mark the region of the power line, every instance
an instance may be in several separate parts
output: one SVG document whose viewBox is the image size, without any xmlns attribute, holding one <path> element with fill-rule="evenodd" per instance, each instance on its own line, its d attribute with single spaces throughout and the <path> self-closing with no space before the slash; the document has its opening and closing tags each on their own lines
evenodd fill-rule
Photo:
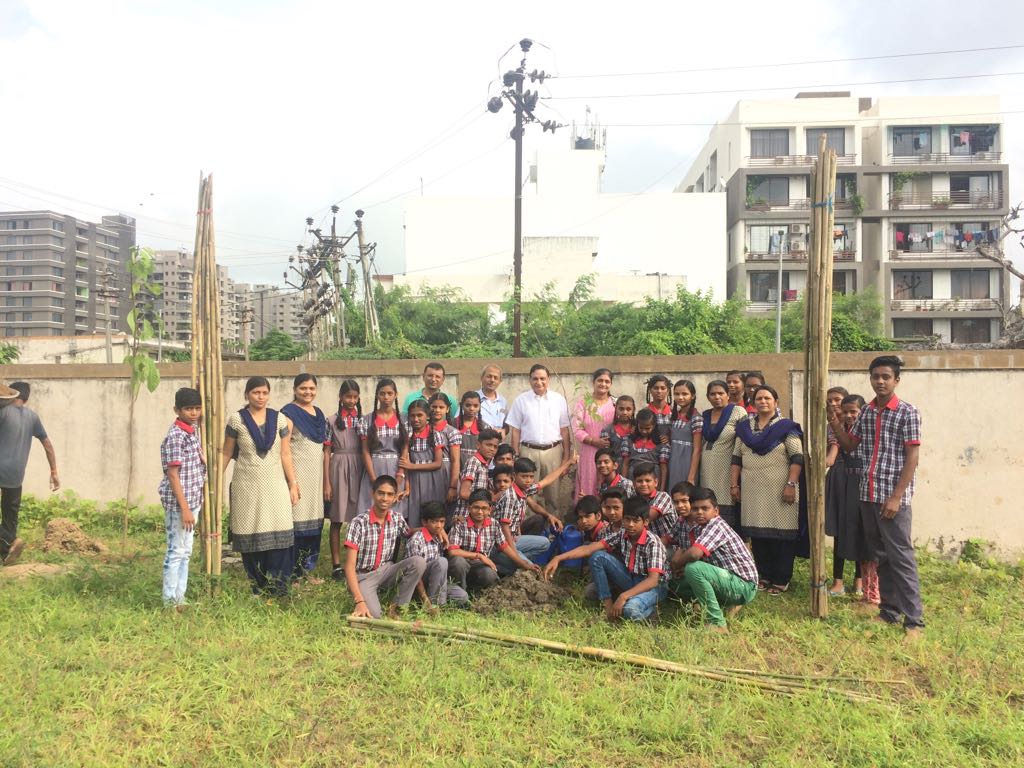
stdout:
<svg viewBox="0 0 1024 768">
<path fill-rule="evenodd" d="M 882 60 L 981 52 L 986 52 L 1024 48 L 1024 45 L 1005 45 L 987 47 L 890 54 L 856 57 L 751 64 L 745 65 L 728 65 L 669 70 L 609 73 L 551 75 L 561 79 L 584 79 L 668 75 L 787 67 Z"/>
</svg>

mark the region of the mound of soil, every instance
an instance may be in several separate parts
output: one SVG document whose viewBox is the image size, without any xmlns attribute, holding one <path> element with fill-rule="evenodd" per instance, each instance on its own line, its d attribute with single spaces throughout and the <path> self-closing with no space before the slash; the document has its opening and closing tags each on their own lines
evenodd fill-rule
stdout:
<svg viewBox="0 0 1024 768">
<path fill-rule="evenodd" d="M 554 611 L 571 597 L 571 591 L 553 582 L 545 581 L 538 573 L 519 570 L 515 574 L 502 579 L 495 585 L 486 590 L 473 600 L 472 609 L 480 613 L 489 614 L 501 612 L 546 613 Z"/>
<path fill-rule="evenodd" d="M 56 518 L 47 523 L 42 550 L 46 552 L 101 554 L 107 553 L 108 549 L 102 542 L 89 538 L 78 525 L 66 518 Z"/>
<path fill-rule="evenodd" d="M 68 565 L 63 565 L 39 563 L 24 563 L 0 568 L 0 579 L 7 579 L 20 580 L 32 576 L 53 576 L 64 572 L 68 569 Z"/>
</svg>

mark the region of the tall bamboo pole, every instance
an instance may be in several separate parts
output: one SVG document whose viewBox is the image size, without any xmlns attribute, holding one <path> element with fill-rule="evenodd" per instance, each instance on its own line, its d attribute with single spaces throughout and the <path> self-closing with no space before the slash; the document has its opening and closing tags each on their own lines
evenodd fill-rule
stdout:
<svg viewBox="0 0 1024 768">
<path fill-rule="evenodd" d="M 826 137 L 823 133 L 819 138 L 818 157 L 812 175 L 811 250 L 808 261 L 807 287 L 805 291 L 804 410 L 807 461 L 805 466 L 811 573 L 811 615 L 822 619 L 828 615 L 828 598 L 825 574 L 824 531 L 825 458 L 827 450 L 826 417 L 829 359 L 831 340 L 834 201 L 836 169 L 835 150 L 826 150 Z"/>
</svg>

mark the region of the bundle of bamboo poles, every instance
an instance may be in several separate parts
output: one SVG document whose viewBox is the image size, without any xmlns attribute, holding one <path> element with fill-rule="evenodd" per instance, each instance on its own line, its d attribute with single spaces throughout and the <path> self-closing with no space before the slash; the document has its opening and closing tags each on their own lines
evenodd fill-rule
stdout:
<svg viewBox="0 0 1024 768">
<path fill-rule="evenodd" d="M 831 338 L 833 265 L 834 198 L 836 175 L 836 155 L 834 150 L 826 150 L 826 138 L 824 134 L 819 138 L 819 152 L 812 173 L 811 239 L 805 295 L 804 396 L 804 420 L 807 461 L 805 465 L 811 572 L 811 616 L 822 618 L 828 616 L 828 600 L 824 553 L 825 484 L 827 441 L 827 396 Z"/>
<path fill-rule="evenodd" d="M 884 698 L 872 692 L 851 687 L 873 685 L 883 686 L 906 685 L 905 681 L 772 673 L 746 669 L 706 667 L 686 664 L 630 653 L 595 647 L 575 645 L 537 638 L 466 628 L 453 629 L 439 625 L 348 616 L 348 623 L 353 628 L 400 636 L 428 636 L 459 642 L 478 642 L 511 647 L 515 646 L 533 648 L 551 653 L 574 656 L 590 660 L 611 662 L 705 679 L 714 682 L 735 684 L 791 696 L 811 691 L 837 696 L 856 703 L 885 702 Z"/>
<path fill-rule="evenodd" d="M 211 589 L 216 589 L 221 570 L 221 505 L 223 480 L 219 448 L 224 428 L 224 396 L 218 282 L 212 209 L 212 176 L 200 177 L 195 244 L 191 310 L 192 370 L 193 385 L 200 391 L 203 405 L 202 430 L 202 443 L 207 462 L 207 482 L 205 486 L 201 523 L 202 549 L 205 572 L 210 576 Z"/>
</svg>

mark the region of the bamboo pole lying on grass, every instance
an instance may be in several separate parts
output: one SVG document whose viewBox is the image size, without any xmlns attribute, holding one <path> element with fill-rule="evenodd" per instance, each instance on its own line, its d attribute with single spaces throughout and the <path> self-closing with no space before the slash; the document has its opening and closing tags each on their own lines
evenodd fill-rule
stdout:
<svg viewBox="0 0 1024 768">
<path fill-rule="evenodd" d="M 614 662 L 706 679 L 716 682 L 732 683 L 788 695 L 814 691 L 841 697 L 855 703 L 884 702 L 881 697 L 870 693 L 827 686 L 831 679 L 810 678 L 793 680 L 752 672 L 738 673 L 714 668 L 682 664 L 662 659 L 595 647 L 574 645 L 543 639 L 468 628 L 453 629 L 439 625 L 349 616 L 346 621 L 354 628 L 401 636 L 422 635 L 462 641 L 472 641 L 511 646 L 532 647 L 559 654 L 577 656 L 588 659 Z"/>
</svg>

